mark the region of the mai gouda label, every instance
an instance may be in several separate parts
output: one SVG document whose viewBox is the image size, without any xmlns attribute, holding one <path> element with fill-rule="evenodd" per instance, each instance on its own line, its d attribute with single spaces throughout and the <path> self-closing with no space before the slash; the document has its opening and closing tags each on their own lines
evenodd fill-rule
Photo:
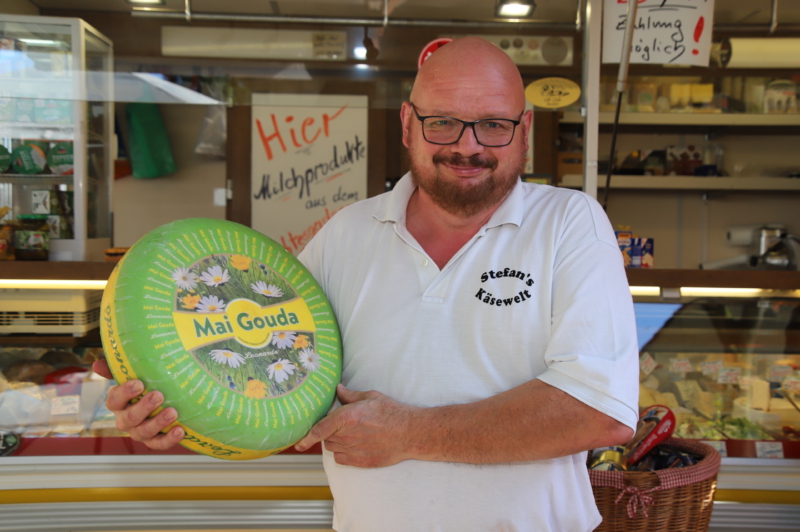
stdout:
<svg viewBox="0 0 800 532">
<path fill-rule="evenodd" d="M 175 325 L 184 348 L 190 351 L 205 344 L 233 339 L 245 347 L 258 348 L 268 345 L 279 331 L 295 331 L 299 329 L 314 332 L 314 322 L 308 307 L 301 298 L 279 305 L 263 308 L 254 302 L 246 299 L 239 299 L 229 303 L 223 313 L 197 313 L 173 312 Z"/>
</svg>

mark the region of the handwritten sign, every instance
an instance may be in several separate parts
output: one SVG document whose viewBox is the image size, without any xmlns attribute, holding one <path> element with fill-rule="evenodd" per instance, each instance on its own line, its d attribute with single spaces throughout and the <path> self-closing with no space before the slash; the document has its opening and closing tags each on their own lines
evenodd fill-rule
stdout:
<svg viewBox="0 0 800 532">
<path fill-rule="evenodd" d="M 672 371 L 677 373 L 684 372 L 690 372 L 694 370 L 691 363 L 688 359 L 684 358 L 677 358 L 672 360 Z"/>
<path fill-rule="evenodd" d="M 717 383 L 724 384 L 737 384 L 741 375 L 742 367 L 726 367 L 721 369 L 718 373 L 717 379 Z"/>
<path fill-rule="evenodd" d="M 636 63 L 708 66 L 711 46 L 714 4 L 714 0 L 638 0 L 638 4 L 631 50 L 630 63 Z M 620 63 L 627 15 L 627 0 L 604 0 L 603 45 L 602 63 Z"/>
<path fill-rule="evenodd" d="M 653 358 L 648 352 L 643 352 L 640 357 L 640 369 L 645 375 L 649 375 L 657 366 L 657 362 Z"/>
<path fill-rule="evenodd" d="M 718 361 L 702 362 L 702 372 L 704 376 L 716 376 L 719 372 L 724 366 L 724 361 Z"/>
<path fill-rule="evenodd" d="M 757 441 L 755 444 L 757 457 L 761 458 L 784 459 L 783 443 L 779 441 Z"/>
<path fill-rule="evenodd" d="M 273 94 L 252 94 L 252 227 L 280 243 L 293 254 L 298 254 L 336 211 L 367 196 L 367 96 Z"/>
<path fill-rule="evenodd" d="M 580 86 L 576 83 L 568 79 L 562 78 L 551 77 L 540 79 L 528 85 L 525 90 L 525 94 L 527 101 L 538 107 L 549 108 L 556 108 L 565 107 L 573 103 L 578 100 L 581 94 Z"/>
</svg>

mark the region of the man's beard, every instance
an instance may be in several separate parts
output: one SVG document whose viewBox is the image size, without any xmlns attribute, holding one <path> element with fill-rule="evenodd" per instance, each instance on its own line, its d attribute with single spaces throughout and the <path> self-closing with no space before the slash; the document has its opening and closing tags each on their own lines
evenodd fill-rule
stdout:
<svg viewBox="0 0 800 532">
<path fill-rule="evenodd" d="M 523 144 L 519 151 L 508 156 L 517 159 L 505 170 L 497 171 L 498 163 L 496 158 L 486 155 L 475 154 L 469 157 L 464 157 L 458 154 L 437 154 L 431 159 L 436 166 L 432 172 L 417 164 L 417 156 L 409 149 L 409 159 L 412 181 L 432 199 L 435 204 L 451 214 L 463 217 L 470 217 L 500 203 L 514 187 L 518 178 L 524 171 L 525 159 Z M 438 165 L 445 163 L 455 166 L 470 166 L 491 169 L 490 176 L 474 184 L 470 178 L 456 178 L 444 179 L 441 175 Z"/>
</svg>

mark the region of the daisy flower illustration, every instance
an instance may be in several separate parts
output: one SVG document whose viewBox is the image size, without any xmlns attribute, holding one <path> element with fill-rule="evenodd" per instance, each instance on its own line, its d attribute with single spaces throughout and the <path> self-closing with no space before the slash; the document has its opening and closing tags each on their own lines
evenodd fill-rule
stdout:
<svg viewBox="0 0 800 532">
<path fill-rule="evenodd" d="M 289 360 L 283 358 L 268 366 L 267 370 L 270 378 L 278 383 L 285 381 L 293 374 L 296 368 Z"/>
<path fill-rule="evenodd" d="M 208 312 L 219 313 L 224 311 L 226 303 L 221 299 L 216 296 L 206 296 L 202 297 L 197 305 L 197 312 Z"/>
<path fill-rule="evenodd" d="M 271 342 L 279 348 L 284 349 L 291 348 L 296 338 L 296 333 L 292 332 L 284 331 L 279 331 L 274 333 Z"/>
<path fill-rule="evenodd" d="M 227 269 L 223 270 L 221 266 L 214 266 L 203 272 L 200 278 L 207 286 L 216 287 L 229 281 L 230 277 Z"/>
<path fill-rule="evenodd" d="M 310 346 L 309 340 L 307 336 L 305 335 L 298 335 L 293 345 L 294 350 L 295 349 L 306 348 Z"/>
<path fill-rule="evenodd" d="M 230 264 L 235 268 L 240 270 L 245 271 L 249 270 L 251 259 L 248 257 L 241 255 L 232 255 L 230 259 Z"/>
<path fill-rule="evenodd" d="M 319 369 L 321 365 L 321 360 L 318 354 L 314 350 L 310 349 L 302 349 L 299 355 L 300 362 L 305 369 L 309 371 L 315 371 Z"/>
<path fill-rule="evenodd" d="M 225 349 L 216 349 L 210 351 L 210 355 L 215 362 L 222 364 L 226 364 L 232 368 L 236 368 L 243 364 L 245 359 L 241 354 Z"/>
<path fill-rule="evenodd" d="M 263 281 L 258 281 L 254 284 L 251 284 L 251 287 L 254 292 L 268 297 L 280 297 L 284 294 L 279 288 L 274 285 L 268 285 Z"/>
<path fill-rule="evenodd" d="M 171 275 L 172 278 L 178 287 L 185 290 L 193 290 L 197 284 L 197 275 L 186 268 L 180 267 L 173 271 Z"/>
<path fill-rule="evenodd" d="M 188 294 L 181 298 L 180 299 L 181 303 L 184 308 L 189 309 L 195 309 L 200 301 L 201 296 L 197 295 L 188 295 Z"/>
<path fill-rule="evenodd" d="M 267 396 L 267 386 L 264 382 L 257 380 L 252 377 L 248 377 L 248 381 L 245 389 L 244 396 L 255 399 L 261 399 Z"/>
</svg>

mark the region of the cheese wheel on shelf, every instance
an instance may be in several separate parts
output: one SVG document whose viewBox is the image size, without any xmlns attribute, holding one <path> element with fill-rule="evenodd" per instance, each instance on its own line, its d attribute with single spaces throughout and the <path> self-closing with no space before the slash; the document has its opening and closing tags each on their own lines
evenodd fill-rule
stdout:
<svg viewBox="0 0 800 532">
<path fill-rule="evenodd" d="M 190 219 L 169 223 L 147 234 L 131 248 L 113 271 L 102 300 L 101 334 L 106 357 L 118 383 L 140 378 L 148 390 L 160 390 L 165 398 L 162 408 L 173 406 L 178 412 L 178 423 L 186 433 L 181 445 L 199 453 L 228 460 L 246 460 L 272 455 L 296 443 L 330 410 L 341 375 L 341 341 L 337 322 L 328 299 L 308 270 L 278 243 L 249 228 L 226 220 Z"/>
</svg>

